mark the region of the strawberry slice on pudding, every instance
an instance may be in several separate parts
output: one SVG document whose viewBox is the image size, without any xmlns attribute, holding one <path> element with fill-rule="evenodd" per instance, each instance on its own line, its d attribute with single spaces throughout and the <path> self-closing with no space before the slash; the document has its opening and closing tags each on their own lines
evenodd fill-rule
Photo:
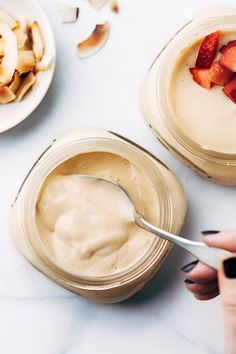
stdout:
<svg viewBox="0 0 236 354">
<path fill-rule="evenodd" d="M 221 65 L 220 65 L 219 61 L 214 63 L 213 63 L 209 71 L 209 79 L 212 83 L 223 86 L 227 84 L 231 79 L 233 75 L 233 73 L 229 70 Z"/>
<path fill-rule="evenodd" d="M 224 49 L 224 52 L 219 61 L 222 66 L 233 72 L 236 72 L 236 45 L 229 47 Z"/>
<path fill-rule="evenodd" d="M 210 90 L 212 83 L 209 77 L 209 69 L 195 68 L 191 68 L 189 69 L 192 75 L 195 82 L 204 88 L 208 90 Z"/>
<path fill-rule="evenodd" d="M 231 80 L 224 86 L 223 91 L 236 105 L 236 77 L 235 77 Z"/>
<path fill-rule="evenodd" d="M 202 68 L 209 69 L 211 66 L 215 58 L 218 46 L 219 40 L 221 33 L 221 31 L 217 31 L 212 33 L 205 37 L 201 44 L 196 61 L 196 67 L 198 68 Z"/>
<path fill-rule="evenodd" d="M 226 50 L 232 47 L 235 47 L 236 45 L 236 40 L 231 40 L 233 41 L 230 41 L 226 44 L 221 47 L 219 51 L 223 54 L 224 54 Z"/>
</svg>

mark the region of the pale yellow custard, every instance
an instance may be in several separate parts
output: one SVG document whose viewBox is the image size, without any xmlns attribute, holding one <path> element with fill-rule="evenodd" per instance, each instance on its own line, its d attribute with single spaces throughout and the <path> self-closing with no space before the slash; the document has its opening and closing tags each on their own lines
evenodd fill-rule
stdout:
<svg viewBox="0 0 236 354">
<path fill-rule="evenodd" d="M 152 243 L 155 236 L 139 228 L 134 222 L 132 209 L 128 201 L 113 189 L 87 179 L 78 179 L 75 174 L 85 174 L 101 176 L 116 181 L 128 191 L 132 198 L 138 211 L 154 224 L 158 224 L 159 206 L 158 197 L 150 180 L 138 167 L 120 156 L 109 153 L 96 152 L 80 155 L 67 161 L 54 170 L 47 178 L 43 185 L 37 205 L 36 216 L 36 222 L 40 236 L 47 250 L 60 266 L 72 273 L 89 276 L 105 276 L 123 271 L 135 264 L 146 254 Z"/>
<path fill-rule="evenodd" d="M 224 153 L 235 153 L 236 111 L 236 106 L 222 91 L 222 86 L 215 85 L 208 91 L 197 84 L 193 79 L 189 69 L 195 66 L 196 59 L 202 38 L 183 50 L 177 59 L 171 78 L 170 93 L 170 104 L 173 110 L 173 116 L 177 124 L 188 136 L 199 144 L 204 149 L 218 151 Z M 219 48 L 230 41 L 236 39 L 236 31 L 223 32 L 220 38 Z"/>
</svg>

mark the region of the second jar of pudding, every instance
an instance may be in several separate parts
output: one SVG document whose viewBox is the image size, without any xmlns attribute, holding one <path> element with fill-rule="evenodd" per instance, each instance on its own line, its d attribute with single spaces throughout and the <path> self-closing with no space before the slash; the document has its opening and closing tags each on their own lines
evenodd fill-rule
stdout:
<svg viewBox="0 0 236 354">
<path fill-rule="evenodd" d="M 183 189 L 177 179 L 162 162 L 140 147 L 124 138 L 112 133 L 98 129 L 78 129 L 55 140 L 35 164 L 25 180 L 12 207 L 11 216 L 11 231 L 15 244 L 22 254 L 36 267 L 46 275 L 63 286 L 81 295 L 100 302 L 115 302 L 124 300 L 140 290 L 159 268 L 171 248 L 171 244 L 129 223 L 119 230 L 119 218 L 126 220 L 127 214 L 117 198 L 112 201 L 106 191 L 100 191 L 94 195 L 94 186 L 88 182 L 78 182 L 76 174 L 98 176 L 115 181 L 128 191 L 137 209 L 149 222 L 174 233 L 178 233 L 184 220 L 186 205 Z M 94 199 L 97 203 L 101 200 L 99 213 L 87 202 Z M 88 219 L 90 224 L 85 224 Z M 88 225 L 93 225 L 92 230 Z"/>
<path fill-rule="evenodd" d="M 143 113 L 150 127 L 162 143 L 178 158 L 204 177 L 221 184 L 236 185 L 236 146 L 235 142 L 236 120 L 236 104 L 223 94 L 221 86 L 215 85 L 208 91 L 194 81 L 189 69 L 195 66 L 198 51 L 201 43 L 206 36 L 217 31 L 221 32 L 218 48 L 227 43 L 236 40 L 236 9 L 217 8 L 208 10 L 189 23 L 180 30 L 157 57 L 150 69 L 143 85 L 141 96 L 141 104 Z"/>
</svg>

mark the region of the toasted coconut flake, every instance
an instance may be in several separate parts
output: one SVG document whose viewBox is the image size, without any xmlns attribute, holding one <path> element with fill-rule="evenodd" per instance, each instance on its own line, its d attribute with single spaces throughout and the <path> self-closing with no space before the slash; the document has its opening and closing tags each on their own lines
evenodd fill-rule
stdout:
<svg viewBox="0 0 236 354">
<path fill-rule="evenodd" d="M 50 66 L 52 62 L 53 58 L 53 56 L 51 54 L 47 53 L 45 53 L 41 61 L 37 63 L 36 62 L 35 71 L 36 73 L 40 71 L 44 71 L 48 69 Z"/>
<path fill-rule="evenodd" d="M 119 13 L 119 6 L 117 1 L 115 0 L 109 0 L 109 5 L 112 12 Z"/>
<path fill-rule="evenodd" d="M 37 62 L 38 62 L 42 59 L 44 51 L 44 45 L 42 36 L 40 28 L 37 22 L 35 20 L 31 26 L 31 31 L 33 46 L 33 51 Z"/>
<path fill-rule="evenodd" d="M 17 42 L 16 37 L 14 33 L 8 25 L 3 22 L 0 22 L 0 35 L 4 41 L 5 45 L 4 51 L 4 55 L 1 62 L 0 67 L 0 82 L 6 84 L 8 84 L 11 80 L 14 74 L 16 68 L 17 62 Z"/>
<path fill-rule="evenodd" d="M 26 43 L 28 39 L 28 37 L 24 31 L 22 29 L 18 28 L 14 30 L 15 36 L 16 34 L 17 42 L 18 49 L 20 49 L 24 47 L 25 47 Z"/>
<path fill-rule="evenodd" d="M 32 86 L 32 90 L 35 90 L 38 86 L 42 76 L 42 73 L 44 72 L 40 71 L 36 73 L 35 76 L 35 81 L 33 85 Z"/>
<path fill-rule="evenodd" d="M 33 85 L 35 82 L 35 77 L 33 73 L 34 72 L 29 72 L 25 78 L 22 81 L 16 93 L 16 101 L 21 101 L 21 100 L 28 91 Z"/>
<path fill-rule="evenodd" d="M 17 26 L 17 22 L 9 13 L 4 10 L 5 9 L 0 8 L 0 21 L 5 23 L 12 29 L 16 27 Z"/>
<path fill-rule="evenodd" d="M 18 71 L 16 70 L 14 75 L 13 80 L 9 86 L 9 89 L 15 94 L 17 91 L 20 85 L 22 79 L 21 79 Z"/>
<path fill-rule="evenodd" d="M 5 104 L 10 102 L 14 100 L 16 96 L 15 95 L 8 86 L 4 85 L 0 86 L 0 104 Z"/>
<path fill-rule="evenodd" d="M 16 69 L 17 69 L 20 74 L 26 73 L 30 71 L 33 71 L 35 64 L 35 59 L 34 54 L 32 50 L 21 50 L 19 51 L 18 52 L 18 60 Z"/>
<path fill-rule="evenodd" d="M 97 25 L 92 33 L 88 38 L 77 45 L 77 48 L 79 57 L 83 59 L 88 57 L 91 56 L 97 52 L 103 47 L 107 40 L 109 35 L 110 25 L 109 27 L 109 22 L 105 22 L 104 24 Z"/>
<path fill-rule="evenodd" d="M 5 43 L 3 39 L 4 38 L 0 38 L 0 56 L 3 56 L 4 54 L 5 47 Z"/>
<path fill-rule="evenodd" d="M 88 0 L 88 1 L 96 10 L 100 10 L 104 5 L 108 3 L 108 0 Z"/>
<path fill-rule="evenodd" d="M 62 23 L 67 23 L 76 22 L 77 18 L 78 20 L 79 12 L 79 7 L 71 4 L 62 3 L 58 3 L 57 6 L 57 11 L 60 17 Z"/>
</svg>

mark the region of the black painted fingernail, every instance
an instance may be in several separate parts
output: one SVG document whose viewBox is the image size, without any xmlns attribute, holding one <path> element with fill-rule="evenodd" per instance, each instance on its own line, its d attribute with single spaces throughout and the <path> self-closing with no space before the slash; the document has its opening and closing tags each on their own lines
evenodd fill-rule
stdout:
<svg viewBox="0 0 236 354">
<path fill-rule="evenodd" d="M 221 231 L 213 230 L 208 230 L 206 231 L 201 231 L 201 232 L 204 236 L 209 235 L 213 235 L 218 233 Z"/>
<path fill-rule="evenodd" d="M 186 279 L 185 278 L 184 283 L 188 285 L 189 284 L 194 284 L 194 282 L 188 279 Z"/>
<path fill-rule="evenodd" d="M 236 257 L 231 257 L 233 258 L 226 259 L 223 263 L 224 268 L 224 272 L 227 278 L 231 278 L 232 279 L 236 278 Z"/>
<path fill-rule="evenodd" d="M 194 269 L 194 268 L 197 264 L 197 263 L 200 261 L 196 260 L 194 261 L 190 263 L 189 263 L 181 268 L 181 272 L 182 271 L 186 273 L 189 273 L 190 271 Z"/>
</svg>

